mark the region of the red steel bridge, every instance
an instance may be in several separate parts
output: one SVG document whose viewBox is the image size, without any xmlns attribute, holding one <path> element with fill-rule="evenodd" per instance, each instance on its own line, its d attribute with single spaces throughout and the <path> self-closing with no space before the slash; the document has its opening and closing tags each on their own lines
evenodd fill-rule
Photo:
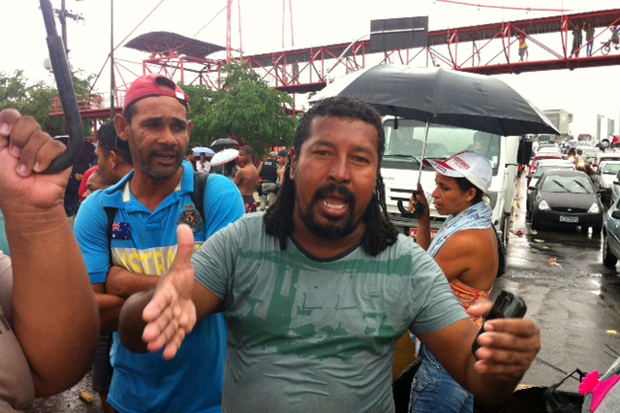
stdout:
<svg viewBox="0 0 620 413">
<path fill-rule="evenodd" d="M 239 56 L 270 86 L 293 95 L 318 91 L 335 77 L 370 66 L 388 62 L 414 66 L 439 65 L 457 70 L 488 75 L 608 66 L 620 64 L 620 51 L 612 46 L 608 49 L 602 47 L 611 38 L 612 30 L 620 24 L 620 8 L 585 13 L 561 15 L 432 31 L 428 31 L 428 45 L 422 48 L 389 50 L 379 53 L 370 53 L 370 40 L 360 40 L 354 42 L 252 55 Z M 142 63 L 142 72 L 162 74 L 187 84 L 200 85 L 217 90 L 222 82 L 222 69 L 227 63 L 227 59 L 216 59 L 209 56 L 226 50 L 225 47 L 188 38 L 168 32 L 153 32 L 138 36 L 124 45 L 150 54 Z M 82 118 L 103 119 L 110 117 L 109 101 L 94 95 L 78 96 Z M 122 61 L 115 60 L 117 90 L 115 100 L 117 114 L 121 109 L 125 90 L 136 75 L 127 69 Z M 589 22 L 595 27 L 592 56 L 586 54 L 585 30 L 583 34 L 583 41 L 578 53 L 571 54 L 573 28 L 577 25 L 583 28 Z M 519 61 L 517 36 L 524 36 L 528 45 L 527 61 Z M 52 102 L 52 114 L 62 116 L 62 109 L 59 102 Z"/>
</svg>

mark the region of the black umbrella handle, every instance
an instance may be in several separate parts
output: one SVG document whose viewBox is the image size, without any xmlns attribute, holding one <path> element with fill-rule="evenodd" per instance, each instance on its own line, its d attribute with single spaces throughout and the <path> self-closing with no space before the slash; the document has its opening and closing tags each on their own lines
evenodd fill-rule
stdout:
<svg viewBox="0 0 620 413">
<path fill-rule="evenodd" d="M 413 218 L 417 220 L 421 218 L 424 214 L 426 206 L 420 202 L 416 200 L 414 204 L 415 212 L 411 213 L 404 207 L 403 200 L 397 200 L 397 207 L 402 216 L 408 218 Z M 414 190 L 412 193 L 413 196 L 417 195 L 417 190 Z"/>
<path fill-rule="evenodd" d="M 61 38 L 57 35 L 53 12 L 51 4 L 49 0 L 40 0 L 40 4 L 46 28 L 47 36 L 47 42 L 54 74 L 68 130 L 69 138 L 66 151 L 59 158 L 55 159 L 44 173 L 47 174 L 53 174 L 64 170 L 72 166 L 81 154 L 84 141 L 84 133 L 83 126 L 73 85 L 72 78 L 66 54 L 64 45 Z"/>
</svg>

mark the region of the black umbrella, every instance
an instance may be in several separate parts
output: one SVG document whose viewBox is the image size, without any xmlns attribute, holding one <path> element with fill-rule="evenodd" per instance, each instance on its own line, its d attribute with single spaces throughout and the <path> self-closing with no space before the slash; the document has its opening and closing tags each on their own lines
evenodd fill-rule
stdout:
<svg viewBox="0 0 620 413">
<path fill-rule="evenodd" d="M 465 73 L 438 67 L 422 68 L 391 64 L 384 64 L 350 74 L 334 82 L 313 97 L 313 102 L 324 98 L 339 95 L 355 97 L 374 106 L 383 115 L 390 115 L 493 133 L 501 136 L 545 133 L 560 134 L 543 113 L 508 85 L 495 77 Z"/>
<path fill-rule="evenodd" d="M 233 148 L 237 147 L 239 145 L 237 141 L 233 139 L 227 138 L 220 138 L 222 139 L 217 139 L 211 143 L 210 148 L 217 153 L 224 149 Z"/>
</svg>

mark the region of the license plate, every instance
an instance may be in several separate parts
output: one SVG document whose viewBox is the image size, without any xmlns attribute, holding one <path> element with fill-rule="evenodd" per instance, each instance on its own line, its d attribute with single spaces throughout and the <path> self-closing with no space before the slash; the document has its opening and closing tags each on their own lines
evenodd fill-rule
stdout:
<svg viewBox="0 0 620 413">
<path fill-rule="evenodd" d="M 571 223 L 578 223 L 579 221 L 579 217 L 575 216 L 560 216 L 559 219 L 560 222 Z"/>
<path fill-rule="evenodd" d="M 417 238 L 417 234 L 418 230 L 417 228 L 410 228 L 410 237 L 415 238 L 413 239 Z M 431 230 L 431 231 L 430 235 L 432 240 L 434 238 L 437 232 L 437 230 Z"/>
</svg>

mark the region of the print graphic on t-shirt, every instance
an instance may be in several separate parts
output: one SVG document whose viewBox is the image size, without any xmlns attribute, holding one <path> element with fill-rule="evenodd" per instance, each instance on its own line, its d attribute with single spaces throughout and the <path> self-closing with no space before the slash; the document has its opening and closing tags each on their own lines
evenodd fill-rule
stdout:
<svg viewBox="0 0 620 413">
<path fill-rule="evenodd" d="M 296 354 L 301 357 L 308 357 L 321 359 L 335 357 L 344 360 L 350 359 L 364 351 L 380 354 L 385 346 L 391 345 L 393 338 L 403 333 L 398 325 L 399 320 L 392 319 L 381 305 L 384 293 L 382 289 L 385 284 L 375 280 L 396 277 L 409 272 L 410 259 L 393 260 L 390 264 L 392 274 L 377 274 L 367 272 L 368 264 L 366 260 L 351 260 L 329 263 L 331 274 L 339 274 L 327 283 L 317 263 L 307 265 L 284 258 L 278 253 L 269 258 L 263 253 L 261 258 L 266 261 L 277 261 L 277 269 L 274 277 L 267 279 L 261 277 L 255 295 L 250 295 L 251 287 L 243 285 L 239 294 L 243 296 L 235 322 L 240 330 L 239 336 L 256 345 L 274 347 L 281 354 Z M 251 252 L 242 253 L 244 259 L 254 259 Z M 352 276 L 358 279 L 352 288 L 348 281 Z"/>
</svg>

